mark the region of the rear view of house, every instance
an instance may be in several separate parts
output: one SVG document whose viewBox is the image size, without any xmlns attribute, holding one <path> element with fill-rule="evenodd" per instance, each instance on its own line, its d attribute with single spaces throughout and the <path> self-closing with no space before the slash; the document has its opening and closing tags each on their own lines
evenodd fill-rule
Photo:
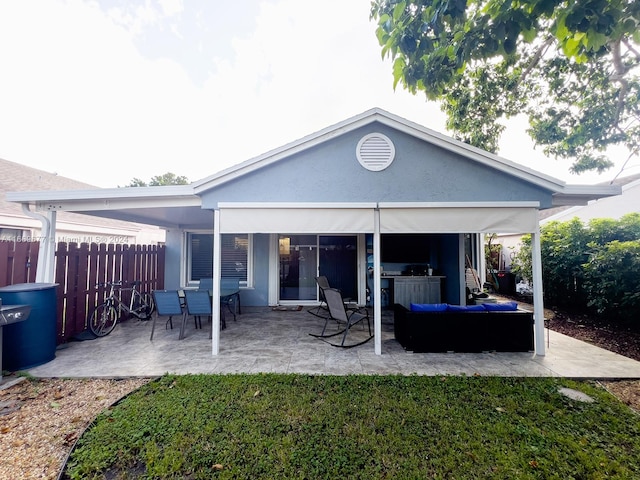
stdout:
<svg viewBox="0 0 640 480">
<path fill-rule="evenodd" d="M 214 295 L 220 291 L 220 278 L 233 277 L 240 281 L 242 305 L 317 304 L 320 299 L 314 277 L 324 275 L 347 296 L 374 306 L 375 353 L 381 353 L 380 330 L 382 304 L 393 301 L 465 304 L 465 267 L 470 264 L 477 267 L 481 261 L 482 234 L 496 232 L 533 234 L 535 285 L 541 286 L 538 212 L 558 205 L 575 205 L 620 193 L 619 186 L 571 186 L 378 109 L 373 109 L 270 152 L 186 186 L 101 190 L 77 194 L 67 191 L 10 193 L 7 198 L 50 217 L 66 211 L 146 223 L 166 229 L 166 289 L 197 285 L 202 278 L 213 278 Z M 535 300 L 536 353 L 544 355 L 541 287 Z M 212 349 L 215 355 L 219 350 L 220 337 L 214 323 Z M 214 302 L 214 322 L 219 320 L 219 305 Z"/>
</svg>

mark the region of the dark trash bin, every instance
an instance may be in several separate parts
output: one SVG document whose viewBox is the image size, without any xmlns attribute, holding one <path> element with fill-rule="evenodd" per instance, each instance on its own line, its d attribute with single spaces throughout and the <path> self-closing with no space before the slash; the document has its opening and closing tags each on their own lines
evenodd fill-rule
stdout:
<svg viewBox="0 0 640 480">
<path fill-rule="evenodd" d="M 497 274 L 499 290 L 499 293 L 513 295 L 516 293 L 516 288 L 515 275 L 508 271 L 500 270 Z"/>
<path fill-rule="evenodd" d="M 57 312 L 56 289 L 57 283 L 24 283 L 7 286 L 0 288 L 0 298 L 3 305 L 28 305 L 32 308 L 29 317 L 24 321 L 7 325 L 3 329 L 2 368 L 9 371 L 13 371 L 31 368 L 53 360 L 55 356 L 56 346 L 56 328 Z"/>
</svg>

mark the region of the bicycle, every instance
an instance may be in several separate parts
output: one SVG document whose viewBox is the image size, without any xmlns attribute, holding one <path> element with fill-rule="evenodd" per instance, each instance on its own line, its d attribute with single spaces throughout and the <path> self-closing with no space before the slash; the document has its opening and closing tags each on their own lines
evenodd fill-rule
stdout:
<svg viewBox="0 0 640 480">
<path fill-rule="evenodd" d="M 123 311 L 142 320 L 149 320 L 155 308 L 155 304 L 151 295 L 147 293 L 141 293 L 137 290 L 137 286 L 142 284 L 140 281 L 131 282 L 132 288 L 122 288 L 123 281 L 117 282 L 107 282 L 98 284 L 97 287 L 109 287 L 109 293 L 104 302 L 96 307 L 93 311 L 88 322 L 88 327 L 93 334 L 99 337 L 108 335 L 115 327 L 118 319 L 121 315 Z M 131 290 L 131 298 L 128 305 L 121 300 L 121 292 L 124 290 Z M 115 291 L 117 287 L 119 295 L 116 295 Z"/>
</svg>

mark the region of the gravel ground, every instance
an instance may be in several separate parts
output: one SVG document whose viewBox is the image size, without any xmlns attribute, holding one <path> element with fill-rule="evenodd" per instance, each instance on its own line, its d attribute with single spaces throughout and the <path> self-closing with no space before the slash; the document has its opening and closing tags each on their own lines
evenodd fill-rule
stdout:
<svg viewBox="0 0 640 480">
<path fill-rule="evenodd" d="M 9 388 L 0 389 L 0 451 L 2 455 L 0 466 L 0 479 L 56 479 L 68 454 L 78 438 L 96 416 L 100 412 L 122 397 L 149 381 L 149 379 L 93 380 L 45 379 L 33 380 L 23 379 Z"/>
</svg>

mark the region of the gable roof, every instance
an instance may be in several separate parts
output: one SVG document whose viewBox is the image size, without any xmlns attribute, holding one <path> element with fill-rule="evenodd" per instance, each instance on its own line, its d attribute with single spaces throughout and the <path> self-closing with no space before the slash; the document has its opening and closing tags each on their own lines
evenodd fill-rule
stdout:
<svg viewBox="0 0 640 480">
<path fill-rule="evenodd" d="M 582 185 L 568 185 L 563 181 L 474 147 L 380 109 L 374 108 L 360 114 L 261 155 L 184 186 L 142 187 L 109 189 L 9 192 L 6 196 L 9 201 L 31 205 L 40 210 L 73 211 L 99 216 L 168 227 L 211 228 L 212 216 L 210 211 L 202 208 L 202 194 L 241 177 L 258 171 L 268 166 L 367 125 L 378 123 L 454 153 L 462 157 L 529 183 L 551 193 L 555 205 L 574 205 L 585 204 L 590 200 L 620 194 L 620 187 L 615 185 L 598 186 Z"/>
<path fill-rule="evenodd" d="M 445 135 L 378 108 L 374 108 L 360 114 L 229 168 L 193 183 L 195 193 L 200 194 L 207 190 L 217 187 L 244 175 L 255 172 L 274 163 L 314 147 L 331 139 L 376 122 L 387 126 L 486 166 L 553 192 L 554 205 L 569 205 L 584 204 L 590 200 L 621 193 L 619 187 L 607 185 L 596 186 L 588 185 L 568 185 L 563 181 L 457 140 Z"/>
</svg>

